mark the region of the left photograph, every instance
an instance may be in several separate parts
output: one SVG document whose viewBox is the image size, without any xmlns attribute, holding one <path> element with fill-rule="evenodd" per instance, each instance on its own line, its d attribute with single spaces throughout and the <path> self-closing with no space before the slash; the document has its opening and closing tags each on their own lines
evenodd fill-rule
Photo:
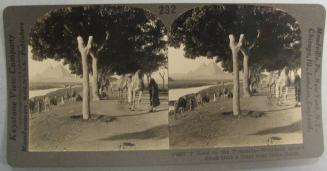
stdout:
<svg viewBox="0 0 327 171">
<path fill-rule="evenodd" d="M 29 85 L 29 135 L 28 150 L 33 152 L 64 151 L 99 151 L 152 150 L 169 149 L 168 120 L 168 106 L 167 31 L 163 23 L 153 14 L 143 9 L 124 6 L 84 6 L 68 7 L 52 10 L 37 19 L 34 27 L 30 31 L 28 49 Z"/>
</svg>

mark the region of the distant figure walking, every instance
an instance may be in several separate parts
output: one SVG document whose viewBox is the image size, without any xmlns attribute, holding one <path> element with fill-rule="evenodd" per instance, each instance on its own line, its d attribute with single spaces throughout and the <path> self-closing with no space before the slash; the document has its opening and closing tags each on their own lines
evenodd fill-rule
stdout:
<svg viewBox="0 0 327 171">
<path fill-rule="evenodd" d="M 203 99 L 200 93 L 197 93 L 195 99 L 196 97 L 196 101 L 197 107 L 199 107 L 203 105 Z"/>
<path fill-rule="evenodd" d="M 213 102 L 216 102 L 216 93 L 214 91 L 213 96 Z"/>
<path fill-rule="evenodd" d="M 300 75 L 296 73 L 294 81 L 295 95 L 296 102 L 296 106 L 301 106 L 301 79 Z"/>
<path fill-rule="evenodd" d="M 43 100 L 44 102 L 43 101 L 44 107 L 44 111 L 50 111 L 51 103 L 50 97 L 49 96 L 45 96 Z"/>
<path fill-rule="evenodd" d="M 276 86 L 278 79 L 278 74 L 277 74 L 273 71 L 271 71 L 268 76 L 267 83 L 268 93 L 268 97 L 273 97 L 274 93 L 275 95 Z"/>
<path fill-rule="evenodd" d="M 99 83 L 99 93 L 101 98 L 107 97 L 108 99 L 109 93 L 109 91 L 111 91 L 110 93 L 113 93 L 113 90 L 112 85 L 110 79 L 110 77 L 108 77 L 105 75 L 104 75 L 100 78 Z"/>
<path fill-rule="evenodd" d="M 258 92 L 258 88 L 261 86 L 259 86 L 260 82 L 260 75 L 258 74 L 254 74 L 254 73 L 250 75 L 250 80 L 249 78 L 250 83 L 249 84 L 249 88 L 251 93 L 254 94 Z"/>
<path fill-rule="evenodd" d="M 154 108 L 160 105 L 159 95 L 159 91 L 158 86 L 156 82 L 153 78 L 151 78 L 149 84 L 149 91 L 150 99 L 150 103 L 151 109 L 150 107 L 150 112 L 153 112 L 157 110 Z"/>
<path fill-rule="evenodd" d="M 278 100 L 277 104 L 282 104 L 283 100 L 283 96 L 284 98 L 284 102 L 286 102 L 287 101 L 288 89 L 290 85 L 289 70 L 290 69 L 286 66 L 285 66 L 279 76 L 276 86 L 276 96 Z"/>
</svg>

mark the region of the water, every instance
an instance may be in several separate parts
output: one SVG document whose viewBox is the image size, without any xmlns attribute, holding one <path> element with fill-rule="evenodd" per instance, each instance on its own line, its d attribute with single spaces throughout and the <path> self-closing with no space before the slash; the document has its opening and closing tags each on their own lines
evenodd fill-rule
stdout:
<svg viewBox="0 0 327 171">
<path fill-rule="evenodd" d="M 189 88 L 185 88 L 171 89 L 169 91 L 169 101 L 175 101 L 179 98 L 185 95 L 199 92 L 199 91 L 212 87 L 217 86 L 215 85 L 206 85 L 208 86 L 193 87 Z"/>
<path fill-rule="evenodd" d="M 63 88 L 52 88 L 48 89 L 36 90 L 30 90 L 29 93 L 29 98 L 32 98 L 38 96 L 43 96 L 49 93 L 57 90 L 61 89 Z"/>
<path fill-rule="evenodd" d="M 199 91 L 212 87 L 217 86 L 215 85 L 205 85 L 207 86 L 194 87 L 188 88 L 184 88 L 170 89 L 169 92 L 169 101 L 175 101 L 179 98 L 185 95 L 199 92 Z M 29 98 L 32 98 L 38 96 L 43 96 L 51 92 L 56 91 L 64 88 L 49 88 L 51 89 L 34 90 L 30 90 L 29 93 Z"/>
</svg>

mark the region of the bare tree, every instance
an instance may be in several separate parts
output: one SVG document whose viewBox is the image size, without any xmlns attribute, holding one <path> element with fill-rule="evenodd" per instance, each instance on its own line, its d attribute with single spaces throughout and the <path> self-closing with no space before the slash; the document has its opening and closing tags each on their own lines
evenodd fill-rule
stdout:
<svg viewBox="0 0 327 171">
<path fill-rule="evenodd" d="M 78 45 L 78 49 L 81 55 L 82 61 L 83 79 L 83 102 L 82 107 L 83 119 L 87 120 L 90 116 L 90 103 L 89 92 L 90 94 L 89 85 L 89 72 L 87 58 L 89 54 L 92 45 L 93 37 L 94 36 L 89 36 L 87 45 L 85 46 L 83 39 L 81 36 L 78 36 L 77 39 Z"/>
<path fill-rule="evenodd" d="M 235 42 L 235 38 L 233 34 L 231 34 L 229 35 L 229 39 L 230 41 L 229 46 L 232 52 L 233 68 L 233 114 L 235 115 L 239 115 L 240 113 L 240 98 L 239 81 L 239 73 L 238 58 L 240 49 L 242 46 L 244 35 L 242 34 L 240 35 L 238 43 Z"/>
</svg>

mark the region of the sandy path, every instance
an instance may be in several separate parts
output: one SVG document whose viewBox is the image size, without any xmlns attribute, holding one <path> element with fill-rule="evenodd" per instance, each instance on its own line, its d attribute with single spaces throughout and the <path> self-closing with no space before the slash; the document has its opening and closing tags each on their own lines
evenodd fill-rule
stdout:
<svg viewBox="0 0 327 171">
<path fill-rule="evenodd" d="M 241 108 L 243 111 L 243 115 L 239 117 L 231 115 L 232 107 L 232 99 L 225 100 L 221 99 L 217 102 L 212 102 L 205 105 L 205 106 L 194 111 L 186 112 L 179 116 L 176 121 L 173 116 L 170 116 L 170 144 L 172 148 L 188 148 L 192 147 L 196 148 L 205 147 L 225 147 L 248 146 L 283 144 L 293 144 L 302 143 L 301 112 L 301 107 L 294 107 L 294 90 L 290 89 L 289 101 L 281 106 L 271 103 L 264 94 L 241 99 Z M 257 114 L 264 114 L 260 117 L 250 117 Z M 248 114 L 250 110 L 253 114 Z"/>
<path fill-rule="evenodd" d="M 104 100 L 91 103 L 92 118 L 87 121 L 81 121 L 81 103 L 76 103 L 66 104 L 56 108 L 49 112 L 45 112 L 38 114 L 34 114 L 30 120 L 30 142 L 29 146 L 31 151 L 88 151 L 121 150 L 140 150 L 163 149 L 167 149 L 169 145 L 168 136 L 168 121 L 167 114 L 168 100 L 167 94 L 161 96 L 161 104 L 158 109 L 158 112 L 148 113 L 148 95 L 146 94 L 142 100 L 142 102 L 137 111 L 129 111 L 127 105 L 120 104 L 115 100 Z"/>
</svg>

